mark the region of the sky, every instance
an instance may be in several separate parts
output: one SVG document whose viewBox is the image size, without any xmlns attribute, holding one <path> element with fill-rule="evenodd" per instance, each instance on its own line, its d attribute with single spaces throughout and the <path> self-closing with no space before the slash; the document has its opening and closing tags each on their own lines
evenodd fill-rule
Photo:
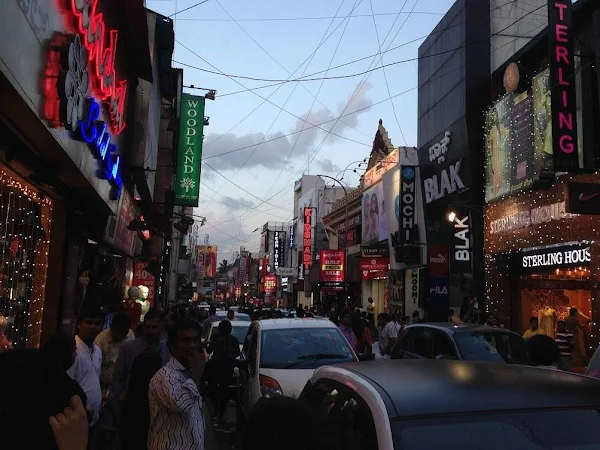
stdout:
<svg viewBox="0 0 600 450">
<path fill-rule="evenodd" d="M 454 0 L 305 0 L 298 2 L 275 0 L 210 0 L 191 8 L 201 0 L 146 0 L 146 7 L 167 16 L 184 11 L 174 16 L 176 42 L 172 65 L 184 68 L 184 85 L 217 90 L 216 100 L 207 100 L 206 113 L 211 123 L 205 130 L 199 207 L 193 213 L 207 218 L 206 225 L 201 228 L 201 242 L 208 234 L 210 244 L 218 246 L 218 259 L 231 259 L 241 245 L 251 252 L 258 252 L 260 233 L 253 231 L 267 222 L 290 222 L 293 217 L 293 183 L 303 174 L 336 176 L 347 167 L 354 170 L 360 161 L 369 156 L 379 120 L 383 121 L 394 146 L 415 146 L 417 125 L 417 48 L 452 5 Z M 350 170 L 343 173 L 345 183 L 358 186 L 359 175 Z M 184 87 L 190 94 L 203 95 L 204 91 Z M 383 65 L 389 66 L 365 74 L 361 73 Z"/>
</svg>

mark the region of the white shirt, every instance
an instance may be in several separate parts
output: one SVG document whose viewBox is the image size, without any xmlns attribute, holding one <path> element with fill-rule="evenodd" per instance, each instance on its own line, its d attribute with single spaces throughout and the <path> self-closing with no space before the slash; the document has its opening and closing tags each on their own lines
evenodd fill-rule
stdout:
<svg viewBox="0 0 600 450">
<path fill-rule="evenodd" d="M 179 361 L 172 357 L 155 375 L 150 382 L 149 393 L 150 425 L 148 436 L 148 450 L 204 450 L 205 434 L 205 428 L 202 404 L 202 398 L 195 383 L 190 377 L 188 372 Z"/>
<path fill-rule="evenodd" d="M 107 389 L 113 382 L 113 374 L 121 347 L 125 343 L 136 338 L 132 330 L 130 330 L 124 340 L 119 342 L 114 340 L 112 336 L 111 329 L 108 328 L 99 333 L 94 342 L 100 349 L 103 357 L 101 369 L 101 385 L 103 389 Z"/>
<path fill-rule="evenodd" d="M 76 357 L 73 366 L 67 371 L 68 375 L 78 383 L 87 396 L 87 407 L 91 407 L 92 411 L 92 418 L 91 427 L 97 422 L 102 404 L 102 394 L 100 384 L 100 377 L 102 361 L 102 353 L 99 347 L 94 344 L 91 348 L 80 339 L 79 336 L 76 336 Z"/>
</svg>

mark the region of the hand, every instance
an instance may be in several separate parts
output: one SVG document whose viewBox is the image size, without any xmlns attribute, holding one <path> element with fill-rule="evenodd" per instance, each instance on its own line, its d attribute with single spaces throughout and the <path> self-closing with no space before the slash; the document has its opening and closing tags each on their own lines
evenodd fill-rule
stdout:
<svg viewBox="0 0 600 450">
<path fill-rule="evenodd" d="M 206 363 L 206 359 L 204 351 L 195 352 L 190 362 L 191 364 L 191 377 L 198 387 L 200 386 L 204 370 Z"/>
<path fill-rule="evenodd" d="M 70 400 L 70 405 L 63 410 L 63 412 L 49 418 L 49 423 L 52 429 L 57 446 L 59 450 L 87 450 L 89 429 L 86 411 L 79 396 L 75 395 Z"/>
</svg>

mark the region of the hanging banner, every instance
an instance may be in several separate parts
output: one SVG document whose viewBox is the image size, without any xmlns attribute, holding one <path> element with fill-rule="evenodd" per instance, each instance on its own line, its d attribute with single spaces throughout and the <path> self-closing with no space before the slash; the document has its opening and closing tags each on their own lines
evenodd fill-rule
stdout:
<svg viewBox="0 0 600 450">
<path fill-rule="evenodd" d="M 281 261 L 281 254 L 282 248 L 281 250 L 280 232 L 275 230 L 274 235 L 274 252 L 273 250 L 274 256 L 273 260 L 274 262 L 274 267 L 276 273 Z"/>
<path fill-rule="evenodd" d="M 345 250 L 320 250 L 320 281 L 325 282 L 340 283 L 345 281 L 345 269 L 344 265 L 345 257 Z"/>
<path fill-rule="evenodd" d="M 199 198 L 204 119 L 205 101 L 204 97 L 188 95 L 184 93 L 181 98 L 179 128 L 179 140 L 176 173 L 175 192 L 175 205 L 197 207 Z"/>
<path fill-rule="evenodd" d="M 419 269 L 407 269 L 405 272 L 405 281 L 404 285 L 405 299 L 405 311 L 412 311 L 419 307 L 419 290 L 420 288 Z"/>
<path fill-rule="evenodd" d="M 553 157 L 555 171 L 577 171 L 579 167 L 578 140 L 576 101 L 575 70 L 572 13 L 572 0 L 548 0 L 548 19 L 550 54 L 550 73 L 552 124 Z"/>
<path fill-rule="evenodd" d="M 312 248 L 312 207 L 305 207 L 303 210 L 303 265 L 305 270 L 309 270 L 311 266 Z"/>
<path fill-rule="evenodd" d="M 272 294 L 276 292 L 277 290 L 277 279 L 276 275 L 266 275 L 264 278 L 264 292 L 267 294 Z"/>
</svg>

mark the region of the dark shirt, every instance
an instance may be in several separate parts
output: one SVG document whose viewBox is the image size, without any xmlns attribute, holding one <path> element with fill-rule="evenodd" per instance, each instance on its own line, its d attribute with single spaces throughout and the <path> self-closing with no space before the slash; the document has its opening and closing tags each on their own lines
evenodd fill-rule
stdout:
<svg viewBox="0 0 600 450">
<path fill-rule="evenodd" d="M 233 336 L 226 337 L 220 337 L 213 343 L 209 349 L 212 351 L 212 364 L 217 375 L 222 376 L 232 376 L 235 365 L 235 362 L 240 353 L 238 340 Z"/>
</svg>

